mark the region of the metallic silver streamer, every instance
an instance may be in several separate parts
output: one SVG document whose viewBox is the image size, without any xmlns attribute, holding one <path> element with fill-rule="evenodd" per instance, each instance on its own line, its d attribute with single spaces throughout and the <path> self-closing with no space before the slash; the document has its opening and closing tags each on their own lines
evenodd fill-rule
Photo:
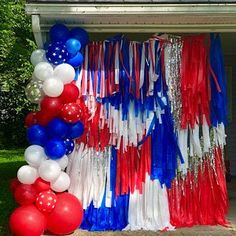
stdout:
<svg viewBox="0 0 236 236">
<path fill-rule="evenodd" d="M 168 88 L 168 95 L 170 100 L 171 106 L 171 111 L 173 115 L 175 125 L 175 129 L 176 128 L 180 127 L 181 103 L 181 99 L 180 82 L 180 69 L 181 57 L 182 45 L 182 41 L 179 37 L 175 36 L 169 36 L 168 42 L 166 43 L 165 48 L 165 75 Z"/>
</svg>

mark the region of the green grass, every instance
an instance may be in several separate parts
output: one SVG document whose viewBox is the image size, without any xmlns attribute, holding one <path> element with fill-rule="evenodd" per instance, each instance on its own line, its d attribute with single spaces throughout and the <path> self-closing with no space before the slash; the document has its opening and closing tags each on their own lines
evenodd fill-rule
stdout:
<svg viewBox="0 0 236 236">
<path fill-rule="evenodd" d="M 9 217 L 11 213 L 17 206 L 15 202 L 9 189 L 9 184 L 10 180 L 16 177 L 16 174 L 19 167 L 25 164 L 24 157 L 23 159 L 24 150 L 22 149 L 17 149 L 15 150 L 0 150 L 0 235 L 3 236 L 7 236 L 11 235 L 9 231 L 8 223 Z"/>
</svg>

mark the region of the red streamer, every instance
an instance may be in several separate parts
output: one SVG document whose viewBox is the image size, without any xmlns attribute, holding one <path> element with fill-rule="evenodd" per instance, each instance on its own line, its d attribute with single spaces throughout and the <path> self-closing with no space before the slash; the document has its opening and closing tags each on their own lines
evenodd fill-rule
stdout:
<svg viewBox="0 0 236 236">
<path fill-rule="evenodd" d="M 142 192 L 142 187 L 145 182 L 147 172 L 150 176 L 151 162 L 151 152 L 150 154 L 151 148 L 151 141 L 149 137 L 139 149 L 139 147 L 129 146 L 126 151 L 121 151 L 123 150 L 122 141 L 120 149 L 119 148 L 117 152 L 117 164 L 116 187 L 116 197 L 122 194 L 126 194 L 130 192 L 133 193 L 137 188 L 141 194 Z"/>
<path fill-rule="evenodd" d="M 183 40 L 182 56 L 181 67 L 181 85 L 182 105 L 181 128 L 187 128 L 188 124 L 194 129 L 195 124 L 200 122 L 202 124 L 203 115 L 205 115 L 207 122 L 210 127 L 210 110 L 209 106 L 210 96 L 209 73 L 208 56 L 209 46 L 208 39 L 206 35 L 195 36 L 185 37 Z"/>
<path fill-rule="evenodd" d="M 171 189 L 168 190 L 169 204 L 171 224 L 177 227 L 190 227 L 194 225 L 216 225 L 218 224 L 227 227 L 229 225 L 225 217 L 228 210 L 228 198 L 224 170 L 224 165 L 222 159 L 222 152 L 219 146 L 214 149 L 214 157 L 215 163 L 212 165 L 210 158 L 204 160 L 200 166 L 197 174 L 189 171 L 187 175 L 184 179 L 177 179 L 173 181 Z"/>
</svg>

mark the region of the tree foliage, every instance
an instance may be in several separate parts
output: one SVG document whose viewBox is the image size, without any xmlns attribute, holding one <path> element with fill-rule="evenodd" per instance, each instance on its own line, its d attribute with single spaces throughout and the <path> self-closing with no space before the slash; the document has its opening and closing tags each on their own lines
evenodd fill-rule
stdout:
<svg viewBox="0 0 236 236">
<path fill-rule="evenodd" d="M 35 48 L 37 46 L 35 45 L 31 28 L 31 22 L 30 17 L 25 14 L 24 7 L 25 1 L 21 0 L 1 0 L 0 5 L 0 80 L 0 148 L 7 147 L 21 146 L 25 144 L 25 130 L 23 122 L 24 118 L 28 111 L 32 109 L 32 105 L 27 101 L 24 90 L 31 77 L 33 68 L 29 61 L 31 53 Z"/>
</svg>

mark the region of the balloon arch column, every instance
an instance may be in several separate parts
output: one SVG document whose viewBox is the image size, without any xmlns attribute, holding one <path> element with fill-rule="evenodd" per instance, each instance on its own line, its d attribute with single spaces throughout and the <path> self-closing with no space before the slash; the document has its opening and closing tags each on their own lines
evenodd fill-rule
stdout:
<svg viewBox="0 0 236 236">
<path fill-rule="evenodd" d="M 227 123 L 227 101 L 226 86 L 220 36 L 216 34 L 208 35 L 204 34 L 184 37 L 170 36 L 163 38 L 155 35 L 143 43 L 131 41 L 121 36 L 100 42 L 90 42 L 86 31 L 81 28 L 69 29 L 61 24 L 55 24 L 50 30 L 50 42 L 46 43 L 45 50 L 38 49 L 31 54 L 31 61 L 34 66 L 32 78 L 26 88 L 26 96 L 30 101 L 39 105 L 39 110 L 30 112 L 26 117 L 27 137 L 30 145 L 25 151 L 25 159 L 28 164 L 21 167 L 17 173 L 17 179 L 13 180 L 10 187 L 19 206 L 10 216 L 10 227 L 13 235 L 40 235 L 47 231 L 57 235 L 63 235 L 71 233 L 78 228 L 95 231 L 114 230 L 172 230 L 176 227 L 192 226 L 199 224 L 228 226 L 225 216 L 228 208 L 228 201 L 224 171 L 223 150 L 226 136 L 224 128 Z"/>
</svg>

